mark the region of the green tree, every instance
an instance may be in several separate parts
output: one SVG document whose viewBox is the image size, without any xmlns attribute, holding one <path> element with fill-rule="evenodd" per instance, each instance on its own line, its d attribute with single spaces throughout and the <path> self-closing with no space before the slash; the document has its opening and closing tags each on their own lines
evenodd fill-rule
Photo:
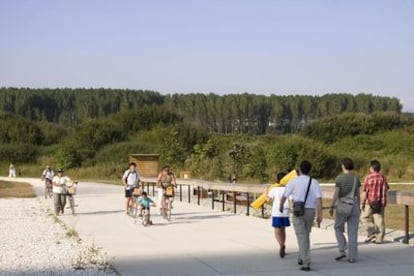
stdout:
<svg viewBox="0 0 414 276">
<path fill-rule="evenodd" d="M 243 168 L 246 163 L 248 163 L 251 154 L 249 149 L 248 146 L 241 142 L 237 142 L 232 145 L 232 147 L 228 153 L 229 158 L 230 156 L 233 172 L 233 173 L 239 177 L 243 175 Z"/>
</svg>

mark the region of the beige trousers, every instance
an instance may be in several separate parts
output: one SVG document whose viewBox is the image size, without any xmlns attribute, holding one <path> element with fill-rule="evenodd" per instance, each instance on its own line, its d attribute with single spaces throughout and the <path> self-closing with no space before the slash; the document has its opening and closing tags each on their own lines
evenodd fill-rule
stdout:
<svg viewBox="0 0 414 276">
<path fill-rule="evenodd" d="M 383 207 L 380 213 L 376 214 L 373 214 L 369 204 L 367 204 L 361 214 L 361 221 L 365 230 L 367 231 L 367 236 L 374 235 L 375 233 L 376 238 L 376 242 L 380 243 L 383 242 L 385 234 L 385 223 L 384 216 L 385 208 Z"/>
<path fill-rule="evenodd" d="M 304 215 L 300 217 L 293 216 L 293 223 L 298 244 L 299 250 L 299 254 L 298 259 L 303 261 L 303 266 L 309 266 L 311 261 L 310 256 L 310 234 L 313 224 L 315 217 L 315 209 L 309 209 L 307 208 Z"/>
</svg>

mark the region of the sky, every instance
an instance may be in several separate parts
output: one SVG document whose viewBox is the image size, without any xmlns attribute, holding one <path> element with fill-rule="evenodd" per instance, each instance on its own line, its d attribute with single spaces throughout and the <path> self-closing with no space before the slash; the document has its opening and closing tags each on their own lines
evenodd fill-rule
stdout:
<svg viewBox="0 0 414 276">
<path fill-rule="evenodd" d="M 225 93 L 286 94 L 365 93 L 397 97 L 401 99 L 405 111 L 414 111 L 414 1 L 410 0 L 336 0 L 154 0 L 148 1 L 106 0 L 36 0 L 0 0 L 0 86 L 45 88 L 66 87 L 92 87 L 146 89 L 167 93 Z"/>
</svg>

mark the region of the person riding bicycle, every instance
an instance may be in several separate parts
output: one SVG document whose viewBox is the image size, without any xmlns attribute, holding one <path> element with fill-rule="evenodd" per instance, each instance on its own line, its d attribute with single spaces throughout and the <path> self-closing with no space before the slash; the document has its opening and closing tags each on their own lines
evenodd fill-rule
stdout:
<svg viewBox="0 0 414 276">
<path fill-rule="evenodd" d="M 166 211 L 168 207 L 166 205 L 166 199 L 167 199 L 171 200 L 171 204 L 173 202 L 174 198 L 174 189 L 176 185 L 176 179 L 174 175 L 171 171 L 171 167 L 167 165 L 163 167 L 158 177 L 157 185 L 158 189 L 158 201 L 160 208 L 160 212 L 162 215 L 165 209 Z"/>
<path fill-rule="evenodd" d="M 41 178 L 42 181 L 45 181 L 45 185 L 48 186 L 52 184 L 52 181 L 54 177 L 54 171 L 49 167 L 51 166 L 47 165 L 42 173 Z"/>
<path fill-rule="evenodd" d="M 52 183 L 53 185 L 53 197 L 55 213 L 57 215 L 61 214 L 63 215 L 64 214 L 64 210 L 66 203 L 66 189 L 67 187 L 72 185 L 72 180 L 68 177 L 63 175 L 63 171 L 62 169 L 58 169 L 57 171 L 57 175 L 53 177 Z"/>
<path fill-rule="evenodd" d="M 155 206 L 155 204 L 153 200 L 147 196 L 147 192 L 143 191 L 140 197 L 138 197 L 136 201 L 138 205 L 139 211 L 139 213 L 143 214 L 142 213 L 143 210 L 147 210 L 148 211 L 147 216 L 148 214 L 148 223 L 151 224 L 152 224 L 152 222 L 150 218 L 150 207 L 151 205 Z"/>
</svg>

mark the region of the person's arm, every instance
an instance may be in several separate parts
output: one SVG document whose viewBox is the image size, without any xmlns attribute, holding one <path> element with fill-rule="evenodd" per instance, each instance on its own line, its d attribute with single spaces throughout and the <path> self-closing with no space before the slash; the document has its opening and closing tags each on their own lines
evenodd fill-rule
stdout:
<svg viewBox="0 0 414 276">
<path fill-rule="evenodd" d="M 281 213 L 283 213 L 284 209 L 284 205 L 287 199 L 287 198 L 284 194 L 280 200 L 279 211 Z"/>
<path fill-rule="evenodd" d="M 385 191 L 383 192 L 387 193 L 390 188 L 389 184 L 386 178 L 384 176 L 384 180 L 385 184 L 384 182 L 385 186 L 384 184 L 385 187 Z"/>
<path fill-rule="evenodd" d="M 157 181 L 157 188 L 160 188 L 161 187 L 161 183 L 162 173 L 159 173 Z"/>
<path fill-rule="evenodd" d="M 136 187 L 141 188 L 143 189 L 144 187 L 143 188 L 143 183 L 141 182 L 140 175 L 137 171 L 136 173 L 136 184 L 135 182 Z"/>
<path fill-rule="evenodd" d="M 332 217 L 333 216 L 334 208 L 335 210 L 335 205 L 338 199 L 339 195 L 340 189 L 339 187 L 335 187 L 335 190 L 332 198 L 332 202 L 331 205 L 329 209 L 329 213 Z"/>
<path fill-rule="evenodd" d="M 269 187 L 267 187 L 266 189 L 265 187 L 264 194 L 266 202 L 270 202 L 273 198 L 269 191 Z"/>
<path fill-rule="evenodd" d="M 367 199 L 367 195 L 368 191 L 367 186 L 368 186 L 367 179 L 365 179 L 363 187 L 363 190 L 360 197 L 361 210 L 365 210 L 365 207 Z"/>
<path fill-rule="evenodd" d="M 127 181 L 128 173 L 126 172 L 124 172 L 122 179 L 122 183 L 126 186 L 127 185 Z"/>
<path fill-rule="evenodd" d="M 58 187 L 64 186 L 60 183 L 58 183 L 56 178 L 55 177 L 52 181 L 52 185 Z"/>
<path fill-rule="evenodd" d="M 282 214 L 283 213 L 284 207 L 284 205 L 287 199 L 290 195 L 292 195 L 294 187 L 295 179 L 291 181 L 287 184 L 287 185 L 283 194 L 283 195 L 280 200 L 279 210 Z"/>
<path fill-rule="evenodd" d="M 316 220 L 319 228 L 320 226 L 320 225 L 323 219 L 323 215 L 322 211 L 323 207 L 322 198 L 317 198 L 316 216 Z"/>
<path fill-rule="evenodd" d="M 171 182 L 174 187 L 176 187 L 176 178 L 174 174 L 172 172 L 171 176 L 172 178 L 172 182 Z"/>
</svg>

